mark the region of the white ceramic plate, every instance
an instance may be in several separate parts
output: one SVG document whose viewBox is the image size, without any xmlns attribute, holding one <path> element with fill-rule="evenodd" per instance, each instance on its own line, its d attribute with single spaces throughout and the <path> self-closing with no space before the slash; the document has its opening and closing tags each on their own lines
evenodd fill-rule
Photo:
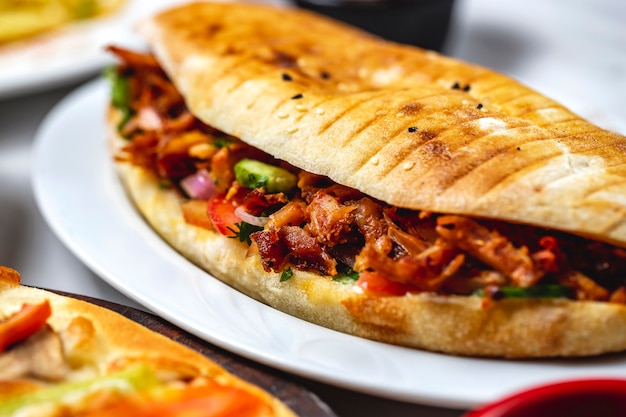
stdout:
<svg viewBox="0 0 626 417">
<path fill-rule="evenodd" d="M 112 60 L 103 49 L 110 44 L 118 44 L 138 48 L 143 44 L 133 33 L 133 25 L 139 20 L 163 8 L 184 0 L 126 0 L 124 6 L 115 13 L 109 16 L 77 23 L 18 43 L 10 44 L 0 49 L 0 99 L 12 97 L 56 87 L 94 75 Z"/>
<path fill-rule="evenodd" d="M 97 274 L 126 295 L 177 325 L 217 345 L 257 361 L 303 376 L 370 394 L 413 402 L 453 408 L 470 408 L 534 384 L 576 377 L 626 376 L 626 355 L 614 355 L 593 359 L 533 361 L 508 361 L 454 357 L 382 344 L 338 333 L 283 314 L 233 290 L 191 264 L 157 237 L 128 201 L 114 173 L 105 142 L 103 120 L 107 91 L 103 81 L 86 85 L 63 100 L 46 118 L 37 136 L 33 162 L 33 184 L 38 205 L 53 230 L 70 249 Z"/>
</svg>

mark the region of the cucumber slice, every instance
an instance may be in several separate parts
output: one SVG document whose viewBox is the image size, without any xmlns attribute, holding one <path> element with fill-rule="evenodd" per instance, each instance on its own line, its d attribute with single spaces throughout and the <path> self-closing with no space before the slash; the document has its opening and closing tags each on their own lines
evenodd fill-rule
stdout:
<svg viewBox="0 0 626 417">
<path fill-rule="evenodd" d="M 297 181 L 297 177 L 285 169 L 256 160 L 244 158 L 234 165 L 234 169 L 237 182 L 244 187 L 253 188 L 263 188 L 269 193 L 284 192 L 288 191 L 296 185 Z"/>
</svg>

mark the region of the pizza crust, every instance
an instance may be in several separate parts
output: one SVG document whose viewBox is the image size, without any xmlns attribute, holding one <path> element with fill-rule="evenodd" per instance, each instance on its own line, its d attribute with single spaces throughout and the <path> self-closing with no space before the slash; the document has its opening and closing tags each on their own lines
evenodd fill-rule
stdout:
<svg viewBox="0 0 626 417">
<path fill-rule="evenodd" d="M 626 306 L 611 303 L 563 300 L 506 299 L 485 304 L 481 297 L 443 296 L 426 293 L 392 297 L 383 297 L 359 292 L 356 287 L 335 282 L 330 278 L 295 270 L 289 281 L 280 282 L 280 273 L 264 272 L 258 255 L 248 256 L 246 245 L 216 232 L 185 223 L 180 207 L 181 198 L 175 191 L 162 189 L 149 171 L 118 160 L 116 167 L 124 186 L 139 212 L 159 235 L 184 257 L 234 288 L 272 307 L 299 318 L 334 330 L 370 339 L 409 347 L 462 355 L 517 358 L 586 356 L 626 350 L 626 333 L 614 330 L 626 328 Z M 116 123 L 112 123 L 111 140 L 120 140 L 113 132 Z"/>
</svg>

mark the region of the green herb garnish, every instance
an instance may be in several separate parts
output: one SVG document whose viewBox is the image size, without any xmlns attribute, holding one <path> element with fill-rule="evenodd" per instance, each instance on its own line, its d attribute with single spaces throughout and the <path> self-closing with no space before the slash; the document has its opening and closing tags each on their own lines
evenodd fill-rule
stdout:
<svg viewBox="0 0 626 417">
<path fill-rule="evenodd" d="M 283 282 L 289 280 L 293 275 L 293 271 L 291 268 L 287 268 L 287 269 L 282 271 L 280 278 L 280 282 Z"/>
<path fill-rule="evenodd" d="M 213 138 L 213 145 L 220 149 L 226 147 L 227 147 L 234 143 L 234 140 L 230 138 L 222 136 L 218 137 Z"/>
<path fill-rule="evenodd" d="M 235 224 L 236 229 L 229 227 L 227 229 L 234 233 L 234 236 L 229 236 L 229 238 L 237 238 L 241 242 L 245 242 L 249 245 L 251 245 L 251 240 L 250 235 L 255 232 L 263 230 L 263 227 L 250 224 L 250 223 L 245 222 Z"/>
<path fill-rule="evenodd" d="M 338 274 L 332 277 L 333 281 L 338 282 L 345 285 L 352 285 L 357 281 L 359 277 L 359 273 L 355 271 L 351 268 L 346 265 L 340 264 L 337 266 Z"/>
<path fill-rule="evenodd" d="M 165 190 L 170 188 L 172 184 L 170 180 L 166 179 L 160 179 L 157 184 L 159 189 Z"/>
</svg>

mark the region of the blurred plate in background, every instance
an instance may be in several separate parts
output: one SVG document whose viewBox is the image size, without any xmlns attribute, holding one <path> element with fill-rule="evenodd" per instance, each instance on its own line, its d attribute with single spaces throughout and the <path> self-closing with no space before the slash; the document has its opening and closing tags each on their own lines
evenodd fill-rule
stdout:
<svg viewBox="0 0 626 417">
<path fill-rule="evenodd" d="M 63 86 L 74 82 L 83 81 L 96 74 L 112 60 L 103 49 L 110 44 L 121 44 L 129 48 L 143 48 L 143 42 L 133 33 L 133 28 L 136 23 L 158 11 L 173 5 L 183 3 L 189 0 L 127 0 L 121 8 L 111 15 L 68 25 L 21 41 L 10 43 L 0 47 L 0 99 L 3 99 Z M 268 1 L 273 4 L 278 1 Z"/>
</svg>

